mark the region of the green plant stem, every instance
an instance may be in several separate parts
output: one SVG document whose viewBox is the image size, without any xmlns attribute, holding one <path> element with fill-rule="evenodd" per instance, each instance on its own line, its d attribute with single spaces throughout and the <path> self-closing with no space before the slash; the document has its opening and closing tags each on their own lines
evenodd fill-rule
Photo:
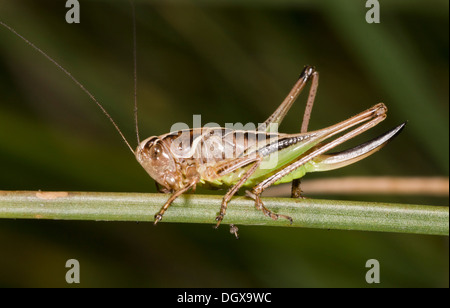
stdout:
<svg viewBox="0 0 450 308">
<path fill-rule="evenodd" d="M 223 224 L 259 225 L 332 229 L 359 230 L 444 235 L 449 235 L 449 206 L 435 206 L 347 201 L 308 199 L 274 198 L 262 198 L 266 206 L 274 212 L 291 216 L 293 220 L 292 226 L 285 218 L 274 221 L 263 215 L 261 211 L 255 209 L 253 200 L 245 197 L 234 197 L 230 203 Z M 59 192 L 60 197 L 34 191 L 0 191 L 0 218 L 49 219 L 124 221 L 153 221 L 154 216 L 169 197 L 163 194 L 76 192 Z M 221 202 L 221 196 L 209 195 L 184 195 L 176 200 L 164 216 L 162 222 L 205 223 L 214 224 Z"/>
</svg>

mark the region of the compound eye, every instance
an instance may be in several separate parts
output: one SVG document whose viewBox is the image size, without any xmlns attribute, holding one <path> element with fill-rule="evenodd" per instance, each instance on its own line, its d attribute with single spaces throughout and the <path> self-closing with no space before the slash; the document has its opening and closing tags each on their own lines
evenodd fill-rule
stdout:
<svg viewBox="0 0 450 308">
<path fill-rule="evenodd" d="M 152 147 L 151 152 L 151 158 L 153 159 L 157 159 L 161 152 L 162 152 L 161 145 L 158 143 L 157 143 Z"/>
</svg>

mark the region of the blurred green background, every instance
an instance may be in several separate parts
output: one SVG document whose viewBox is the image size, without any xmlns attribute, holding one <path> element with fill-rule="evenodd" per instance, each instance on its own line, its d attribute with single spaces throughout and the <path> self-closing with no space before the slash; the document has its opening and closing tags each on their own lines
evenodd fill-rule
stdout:
<svg viewBox="0 0 450 308">
<path fill-rule="evenodd" d="M 344 147 L 366 140 L 408 119 L 409 124 L 397 139 L 375 155 L 347 168 L 325 173 L 307 175 L 308 179 L 351 175 L 448 176 L 449 162 L 449 62 L 449 1 L 381 1 L 381 24 L 366 24 L 365 0 L 295 0 L 147 1 L 136 1 L 139 118 L 142 138 L 166 133 L 175 122 L 192 123 L 192 114 L 201 114 L 203 123 L 263 122 L 282 101 L 306 64 L 313 65 L 320 71 L 320 85 L 309 129 L 318 129 L 345 119 L 381 101 L 389 107 L 389 117 L 380 125 Z M 151 223 L 64 221 L 0 220 L 0 287 L 65 287 L 65 261 L 74 258 L 81 263 L 81 287 L 375 287 L 365 283 L 365 261 L 376 258 L 381 264 L 381 287 L 449 287 L 448 237 L 308 229 L 240 226 L 240 240 L 235 240 L 226 226 L 214 231 L 212 216 L 210 225 L 160 223 L 156 228 Z M 154 182 L 136 162 L 109 122 L 87 96 L 56 67 L 4 28 L 0 28 L 0 190 L 39 190 L 155 192 Z M 2 0 L 0 4 L 0 18 L 45 51 L 81 81 L 108 110 L 134 146 L 132 17 L 129 1 L 81 1 L 81 24 L 65 23 L 65 1 Z M 438 205 L 448 205 L 448 198 L 388 196 L 326 196 L 332 198 Z M 282 132 L 295 132 L 299 130 L 306 95 L 303 95 L 280 127 Z"/>
</svg>

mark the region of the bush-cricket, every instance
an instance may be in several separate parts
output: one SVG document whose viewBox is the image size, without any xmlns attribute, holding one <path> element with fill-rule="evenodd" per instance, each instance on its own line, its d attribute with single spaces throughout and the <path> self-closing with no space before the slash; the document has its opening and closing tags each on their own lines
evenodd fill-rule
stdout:
<svg viewBox="0 0 450 308">
<path fill-rule="evenodd" d="M 261 210 L 263 214 L 275 220 L 280 217 L 292 222 L 289 216 L 273 212 L 262 203 L 261 196 L 264 190 L 272 185 L 291 182 L 301 178 L 308 172 L 332 170 L 352 164 L 372 154 L 384 146 L 404 128 L 404 123 L 369 141 L 347 150 L 336 153 L 326 154 L 333 148 L 373 127 L 385 119 L 387 110 L 386 106 L 380 103 L 344 121 L 320 130 L 307 132 L 307 127 L 317 87 L 318 72 L 311 66 L 305 66 L 299 78 L 287 96 L 277 109 L 261 124 L 253 130 L 237 130 L 219 127 L 208 127 L 174 131 L 160 136 L 152 136 L 140 142 L 137 121 L 137 109 L 135 100 L 135 116 L 138 145 L 135 150 L 110 115 L 95 97 L 74 77 L 64 68 L 43 51 L 6 24 L 0 21 L 1 25 L 23 40 L 59 68 L 79 86 L 101 110 L 111 122 L 139 163 L 155 181 L 159 191 L 172 194 L 156 215 L 153 224 L 157 224 L 175 199 L 182 194 L 199 186 L 228 189 L 222 201 L 216 220 L 216 228 L 220 225 L 226 214 L 228 204 L 240 188 L 248 188 L 247 196 L 254 199 L 256 209 Z M 301 92 L 310 81 L 312 81 L 301 132 L 297 134 L 285 134 L 273 131 L 282 121 Z M 330 141 L 328 139 L 346 131 L 355 126 L 352 130 Z M 233 233 L 237 234 L 237 227 Z"/>
</svg>

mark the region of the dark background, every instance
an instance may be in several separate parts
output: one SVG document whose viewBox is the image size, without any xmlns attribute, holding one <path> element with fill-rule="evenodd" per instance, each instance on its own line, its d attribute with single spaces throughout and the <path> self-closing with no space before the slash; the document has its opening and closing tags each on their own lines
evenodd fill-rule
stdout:
<svg viewBox="0 0 450 308">
<path fill-rule="evenodd" d="M 381 24 L 366 24 L 364 1 L 353 0 L 215 1 L 136 1 L 139 118 L 142 138 L 168 132 L 173 123 L 184 122 L 192 126 L 192 114 L 201 114 L 203 123 L 263 122 L 285 97 L 305 64 L 314 65 L 320 72 L 320 85 L 309 129 L 319 129 L 347 118 L 381 101 L 389 107 L 388 119 L 345 147 L 366 140 L 406 120 L 409 125 L 397 139 L 375 155 L 349 167 L 331 172 L 307 175 L 307 179 L 355 175 L 368 176 L 448 176 L 449 161 L 448 70 L 448 1 L 381 1 Z M 365 287 L 365 262 L 376 258 L 381 264 L 381 287 L 449 287 L 448 237 L 290 228 L 240 226 L 240 238 L 237 242 L 225 227 L 213 231 L 214 216 L 210 225 L 162 223 L 154 228 L 150 223 L 67 221 L 0 220 L 0 287 L 65 287 L 65 260 L 76 258 L 81 264 L 81 286 L 218 287 Z M 155 192 L 154 182 L 136 162 L 109 122 L 87 96 L 57 68 L 6 29 L 0 28 L 0 190 L 39 190 Z M 0 0 L 0 18 L 45 51 L 81 81 L 108 110 L 134 146 L 133 99 L 133 53 L 131 9 L 127 1 L 81 1 L 81 24 L 65 23 L 65 1 L 38 1 Z M 448 198 L 389 196 L 326 196 L 332 198 L 438 205 L 448 205 Z M 281 132 L 299 131 L 305 98 L 304 94 L 282 124 Z"/>
</svg>

